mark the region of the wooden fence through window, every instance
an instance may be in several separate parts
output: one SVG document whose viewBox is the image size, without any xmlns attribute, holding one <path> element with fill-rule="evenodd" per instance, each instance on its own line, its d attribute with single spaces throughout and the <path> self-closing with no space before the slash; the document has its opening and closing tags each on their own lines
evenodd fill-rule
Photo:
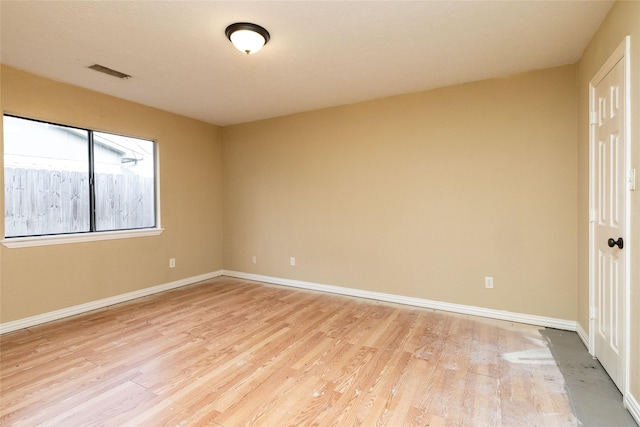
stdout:
<svg viewBox="0 0 640 427">
<path fill-rule="evenodd" d="M 87 172 L 49 170 L 5 167 L 5 233 L 6 237 L 19 236 L 87 232 L 89 228 L 90 209 L 89 204 L 89 181 Z M 155 226 L 154 178 L 131 174 L 95 174 L 96 224 L 96 231 L 131 229 Z"/>
</svg>

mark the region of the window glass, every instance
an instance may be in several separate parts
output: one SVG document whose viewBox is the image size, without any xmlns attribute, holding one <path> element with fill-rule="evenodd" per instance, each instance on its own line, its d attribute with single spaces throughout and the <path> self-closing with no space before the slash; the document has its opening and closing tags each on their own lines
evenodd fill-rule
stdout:
<svg viewBox="0 0 640 427">
<path fill-rule="evenodd" d="M 85 232 L 90 230 L 88 147 L 88 131 L 45 123 L 4 116 L 4 175 L 5 197 L 5 233 L 6 237 Z"/>
<path fill-rule="evenodd" d="M 150 227 L 155 226 L 154 177 L 154 155 L 153 142 L 145 140 L 98 132 L 94 132 L 94 150 L 95 166 L 94 173 L 95 183 L 96 231 L 130 229 Z"/>
</svg>

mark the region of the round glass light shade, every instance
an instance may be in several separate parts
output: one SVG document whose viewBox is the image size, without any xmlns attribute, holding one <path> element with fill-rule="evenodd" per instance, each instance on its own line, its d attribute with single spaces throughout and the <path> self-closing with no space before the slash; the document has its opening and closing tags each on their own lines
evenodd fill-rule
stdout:
<svg viewBox="0 0 640 427">
<path fill-rule="evenodd" d="M 261 50 L 265 43 L 265 40 L 263 36 L 253 31 L 249 30 L 239 30 L 232 33 L 230 37 L 231 41 L 236 48 L 242 52 L 244 52 L 247 54 L 251 54 Z"/>
<path fill-rule="evenodd" d="M 252 54 L 259 51 L 269 40 L 270 36 L 268 31 L 262 27 L 251 23 L 241 22 L 239 23 L 231 24 L 226 28 L 225 33 L 228 38 L 237 49 L 242 52 L 248 54 Z"/>
</svg>

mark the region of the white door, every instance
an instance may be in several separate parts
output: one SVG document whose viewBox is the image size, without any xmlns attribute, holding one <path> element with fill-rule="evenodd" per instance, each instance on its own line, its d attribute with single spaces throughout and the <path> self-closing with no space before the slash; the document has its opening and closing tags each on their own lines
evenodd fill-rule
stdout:
<svg viewBox="0 0 640 427">
<path fill-rule="evenodd" d="M 593 232 L 592 260 L 593 266 L 595 316 L 593 326 L 595 330 L 595 355 L 599 360 L 619 389 L 623 391 L 624 384 L 625 306 L 625 221 L 626 217 L 625 200 L 626 193 L 625 140 L 625 60 L 621 59 L 607 69 L 601 71 L 603 76 L 592 88 L 592 104 L 595 110 L 592 116 L 593 147 L 593 198 L 595 218 Z"/>
</svg>

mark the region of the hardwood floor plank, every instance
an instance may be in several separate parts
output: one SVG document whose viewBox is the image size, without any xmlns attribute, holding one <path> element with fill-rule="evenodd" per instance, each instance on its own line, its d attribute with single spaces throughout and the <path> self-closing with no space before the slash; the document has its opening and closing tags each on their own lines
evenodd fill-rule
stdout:
<svg viewBox="0 0 640 427">
<path fill-rule="evenodd" d="M 425 425 L 424 419 L 434 394 L 436 366 L 425 361 L 414 357 L 412 355 L 403 374 L 404 380 L 396 398 L 397 406 L 391 415 L 388 424 L 390 426 L 421 426 Z"/>
<path fill-rule="evenodd" d="M 499 365 L 500 356 L 498 344 L 498 328 L 495 322 L 476 322 L 472 334 L 472 343 L 470 351 L 469 368 L 470 372 L 491 377 L 496 379 L 500 376 Z"/>
<path fill-rule="evenodd" d="M 56 425 L 49 422 L 54 415 L 74 409 L 88 400 L 93 399 L 107 392 L 113 388 L 130 381 L 136 376 L 137 372 L 119 367 L 111 370 L 96 367 L 77 376 L 71 374 L 66 381 L 62 382 L 51 381 L 46 387 L 41 388 L 35 387 L 33 393 L 29 393 L 30 385 L 19 391 L 17 405 L 4 400 L 4 393 L 2 393 L 2 406 L 13 411 L 0 419 L 0 425 L 12 425 L 16 424 L 25 425 L 39 425 L 43 424 Z"/>
<path fill-rule="evenodd" d="M 141 412 L 143 404 L 154 399 L 155 395 L 152 393 L 132 382 L 128 381 L 120 384 L 90 399 L 85 400 L 84 402 L 47 420 L 47 423 L 53 425 L 71 425 L 75 426 L 88 425 L 95 425 L 107 422 L 111 425 L 121 425 L 130 415 L 126 413 L 134 413 Z"/>
<path fill-rule="evenodd" d="M 497 426 L 501 425 L 500 397 L 500 385 L 498 379 L 485 375 L 469 372 L 465 380 L 465 389 L 463 399 L 463 403 L 465 418 L 462 420 L 461 425 L 479 426 Z"/>
<path fill-rule="evenodd" d="M 0 424 L 10 426 L 209 426 L 220 427 L 257 426 L 561 426 L 577 425 L 565 394 L 563 379 L 536 327 L 443 313 L 430 310 L 275 286 L 223 277 L 0 336 Z"/>
<path fill-rule="evenodd" d="M 472 343 L 470 339 L 473 330 L 474 322 L 462 317 L 452 319 L 438 363 L 438 385 L 437 392 L 430 404 L 428 412 L 446 419 L 458 425 L 462 423 L 463 418 L 467 415 L 462 406 L 465 383 L 468 369 L 470 349 Z"/>
<path fill-rule="evenodd" d="M 272 421 L 273 425 L 282 426 L 316 426 L 329 425 L 326 421 L 326 416 L 334 412 L 341 394 L 330 389 L 327 385 L 326 381 L 315 376 L 301 376 L 302 380 L 296 388 L 292 390 L 285 396 L 277 401 L 272 410 L 273 418 L 264 418 Z M 277 409 L 280 405 L 282 401 L 283 409 Z"/>
</svg>

